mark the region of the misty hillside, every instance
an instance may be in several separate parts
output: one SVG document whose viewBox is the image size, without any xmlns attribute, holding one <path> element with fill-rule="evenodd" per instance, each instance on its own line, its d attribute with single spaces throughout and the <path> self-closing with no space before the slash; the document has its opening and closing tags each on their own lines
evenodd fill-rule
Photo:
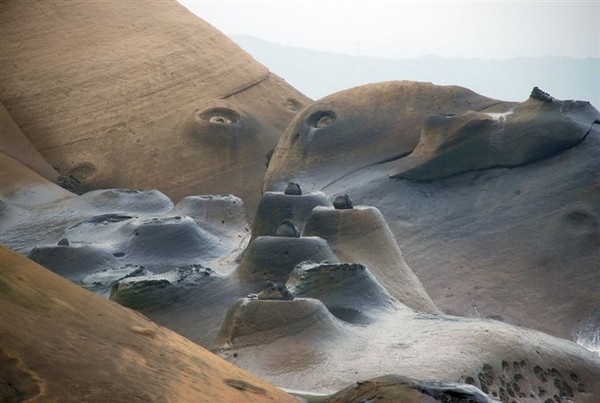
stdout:
<svg viewBox="0 0 600 403">
<path fill-rule="evenodd" d="M 564 57 L 516 58 L 506 60 L 464 59 L 451 59 L 434 56 L 406 59 L 386 59 L 364 56 L 351 56 L 280 45 L 245 35 L 231 35 L 232 39 L 257 60 L 311 98 L 316 99 L 340 90 L 366 83 L 393 80 L 405 80 L 426 81 L 441 85 L 453 84 L 462 86 L 489 97 L 510 101 L 521 101 L 527 98 L 533 86 L 538 86 L 556 98 L 584 100 L 590 101 L 596 108 L 600 108 L 600 58 L 577 59 Z"/>
</svg>

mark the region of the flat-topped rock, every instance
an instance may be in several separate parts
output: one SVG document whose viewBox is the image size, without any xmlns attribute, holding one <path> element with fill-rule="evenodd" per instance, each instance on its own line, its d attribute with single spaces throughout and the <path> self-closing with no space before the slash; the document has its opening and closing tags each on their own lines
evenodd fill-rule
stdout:
<svg viewBox="0 0 600 403">
<path fill-rule="evenodd" d="M 293 237 L 278 237 L 262 236 L 252 241 L 244 252 L 244 256 L 234 275 L 243 281 L 252 282 L 269 280 L 273 281 L 284 282 L 297 264 L 307 261 L 322 261 L 337 262 L 338 260 L 326 241 L 318 237 L 314 236 L 297 238 Z"/>
<path fill-rule="evenodd" d="M 252 226 L 252 240 L 259 236 L 274 236 L 282 223 L 286 220 L 292 221 L 298 228 L 301 232 L 313 208 L 317 206 L 332 206 L 329 199 L 323 192 L 309 192 L 299 195 L 292 195 L 281 192 L 265 192 L 261 197 Z"/>
<path fill-rule="evenodd" d="M 291 272 L 286 284 L 289 290 L 295 297 L 313 298 L 321 300 L 330 312 L 339 319 L 353 323 L 360 323 L 369 320 L 380 311 L 389 310 L 398 305 L 394 299 L 364 265 L 344 263 L 337 264 L 325 263 L 304 263 L 299 265 Z"/>
</svg>

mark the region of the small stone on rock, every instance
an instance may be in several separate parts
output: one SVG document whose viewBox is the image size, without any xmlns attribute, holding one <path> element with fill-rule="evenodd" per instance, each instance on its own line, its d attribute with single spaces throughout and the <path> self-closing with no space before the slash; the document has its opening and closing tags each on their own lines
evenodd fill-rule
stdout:
<svg viewBox="0 0 600 403">
<path fill-rule="evenodd" d="M 302 195 L 302 192 L 299 184 L 292 182 L 288 182 L 286 189 L 284 190 L 284 194 L 289 195 Z"/>
<path fill-rule="evenodd" d="M 333 205 L 335 209 L 353 209 L 353 203 L 349 195 L 345 194 L 346 195 L 340 195 L 336 196 L 333 202 Z"/>
</svg>

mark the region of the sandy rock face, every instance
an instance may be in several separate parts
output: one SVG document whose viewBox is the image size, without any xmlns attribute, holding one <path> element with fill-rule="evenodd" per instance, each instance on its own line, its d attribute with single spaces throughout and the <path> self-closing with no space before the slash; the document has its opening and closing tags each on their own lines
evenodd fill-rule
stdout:
<svg viewBox="0 0 600 403">
<path fill-rule="evenodd" d="M 572 339 L 579 338 L 582 332 L 590 336 L 600 330 L 600 301 L 596 297 L 595 284 L 599 283 L 600 241 L 600 113 L 585 101 L 558 101 L 537 88 L 524 103 L 504 102 L 483 97 L 461 88 L 409 82 L 394 82 L 367 85 L 333 94 L 314 103 L 291 122 L 274 153 L 264 184 L 265 191 L 281 190 L 287 182 L 299 182 L 306 191 L 322 191 L 331 198 L 342 193 L 350 195 L 355 205 L 371 205 L 381 210 L 397 240 L 406 261 L 440 309 L 446 313 L 498 319 L 534 328 Z M 316 111 L 326 111 L 335 118 L 320 125 L 310 126 Z"/>
<path fill-rule="evenodd" d="M 2 305 L 2 320 L 0 324 L 0 398 L 4 401 L 57 401 L 70 402 L 93 401 L 128 401 L 132 402 L 165 401 L 200 401 L 247 402 L 265 401 L 292 402 L 296 400 L 275 387 L 237 368 L 177 334 L 154 323 L 142 316 L 82 289 L 39 266 L 5 247 L 0 247 L 0 301 Z"/>
<path fill-rule="evenodd" d="M 253 211 L 260 194 L 261 181 L 266 169 L 264 165 L 265 153 L 273 148 L 289 121 L 309 100 L 256 62 L 225 36 L 174 1 L 126 1 L 109 3 L 78 1 L 74 2 L 2 2 L 0 9 L 2 32 L 0 46 L 3 64 L 0 74 L 2 89 L 1 100 L 29 141 L 60 174 L 73 176 L 80 182 L 83 190 L 113 187 L 157 188 L 176 201 L 187 195 L 231 193 L 235 189 Z M 41 167 L 45 174 L 50 167 Z"/>
</svg>

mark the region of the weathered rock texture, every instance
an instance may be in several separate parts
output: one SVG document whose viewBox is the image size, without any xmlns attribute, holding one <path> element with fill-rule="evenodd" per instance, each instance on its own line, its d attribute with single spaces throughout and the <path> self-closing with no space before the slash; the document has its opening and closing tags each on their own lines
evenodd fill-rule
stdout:
<svg viewBox="0 0 600 403">
<path fill-rule="evenodd" d="M 296 389 L 310 385 L 310 390 L 328 393 L 345 386 L 350 379 L 365 379 L 388 373 L 409 374 L 412 379 L 440 380 L 474 385 L 493 398 L 505 401 L 533 402 L 550 398 L 554 401 L 595 402 L 600 394 L 600 386 L 597 382 L 600 372 L 600 361 L 595 354 L 572 342 L 542 333 L 505 324 L 497 321 L 415 313 L 403 307 L 387 312 L 380 312 L 371 323 L 352 324 L 335 317 L 319 299 L 297 298 L 292 301 L 268 301 L 245 298 L 233 304 L 227 314 L 215 345 L 217 353 L 232 362 L 277 384 Z"/>
<path fill-rule="evenodd" d="M 22 132 L 10 115 L 2 103 L 0 103 L 0 134 L 1 138 L 0 145 L 0 153 L 17 161 L 52 182 L 57 182 L 60 175 L 44 158 Z M 2 162 L 3 168 L 5 163 Z"/>
<path fill-rule="evenodd" d="M 38 2 L 3 1 L 0 5 L 1 100 L 29 141 L 61 175 L 72 175 L 80 182 L 83 190 L 113 187 L 157 188 L 176 201 L 187 195 L 231 193 L 235 190 L 253 210 L 260 195 L 261 180 L 265 173 L 264 156 L 275 144 L 288 123 L 308 99 L 271 73 L 218 31 L 172 0 L 145 2 L 126 0 L 117 2 L 62 1 Z M 46 177 L 50 168 L 37 164 L 33 168 Z"/>
</svg>

